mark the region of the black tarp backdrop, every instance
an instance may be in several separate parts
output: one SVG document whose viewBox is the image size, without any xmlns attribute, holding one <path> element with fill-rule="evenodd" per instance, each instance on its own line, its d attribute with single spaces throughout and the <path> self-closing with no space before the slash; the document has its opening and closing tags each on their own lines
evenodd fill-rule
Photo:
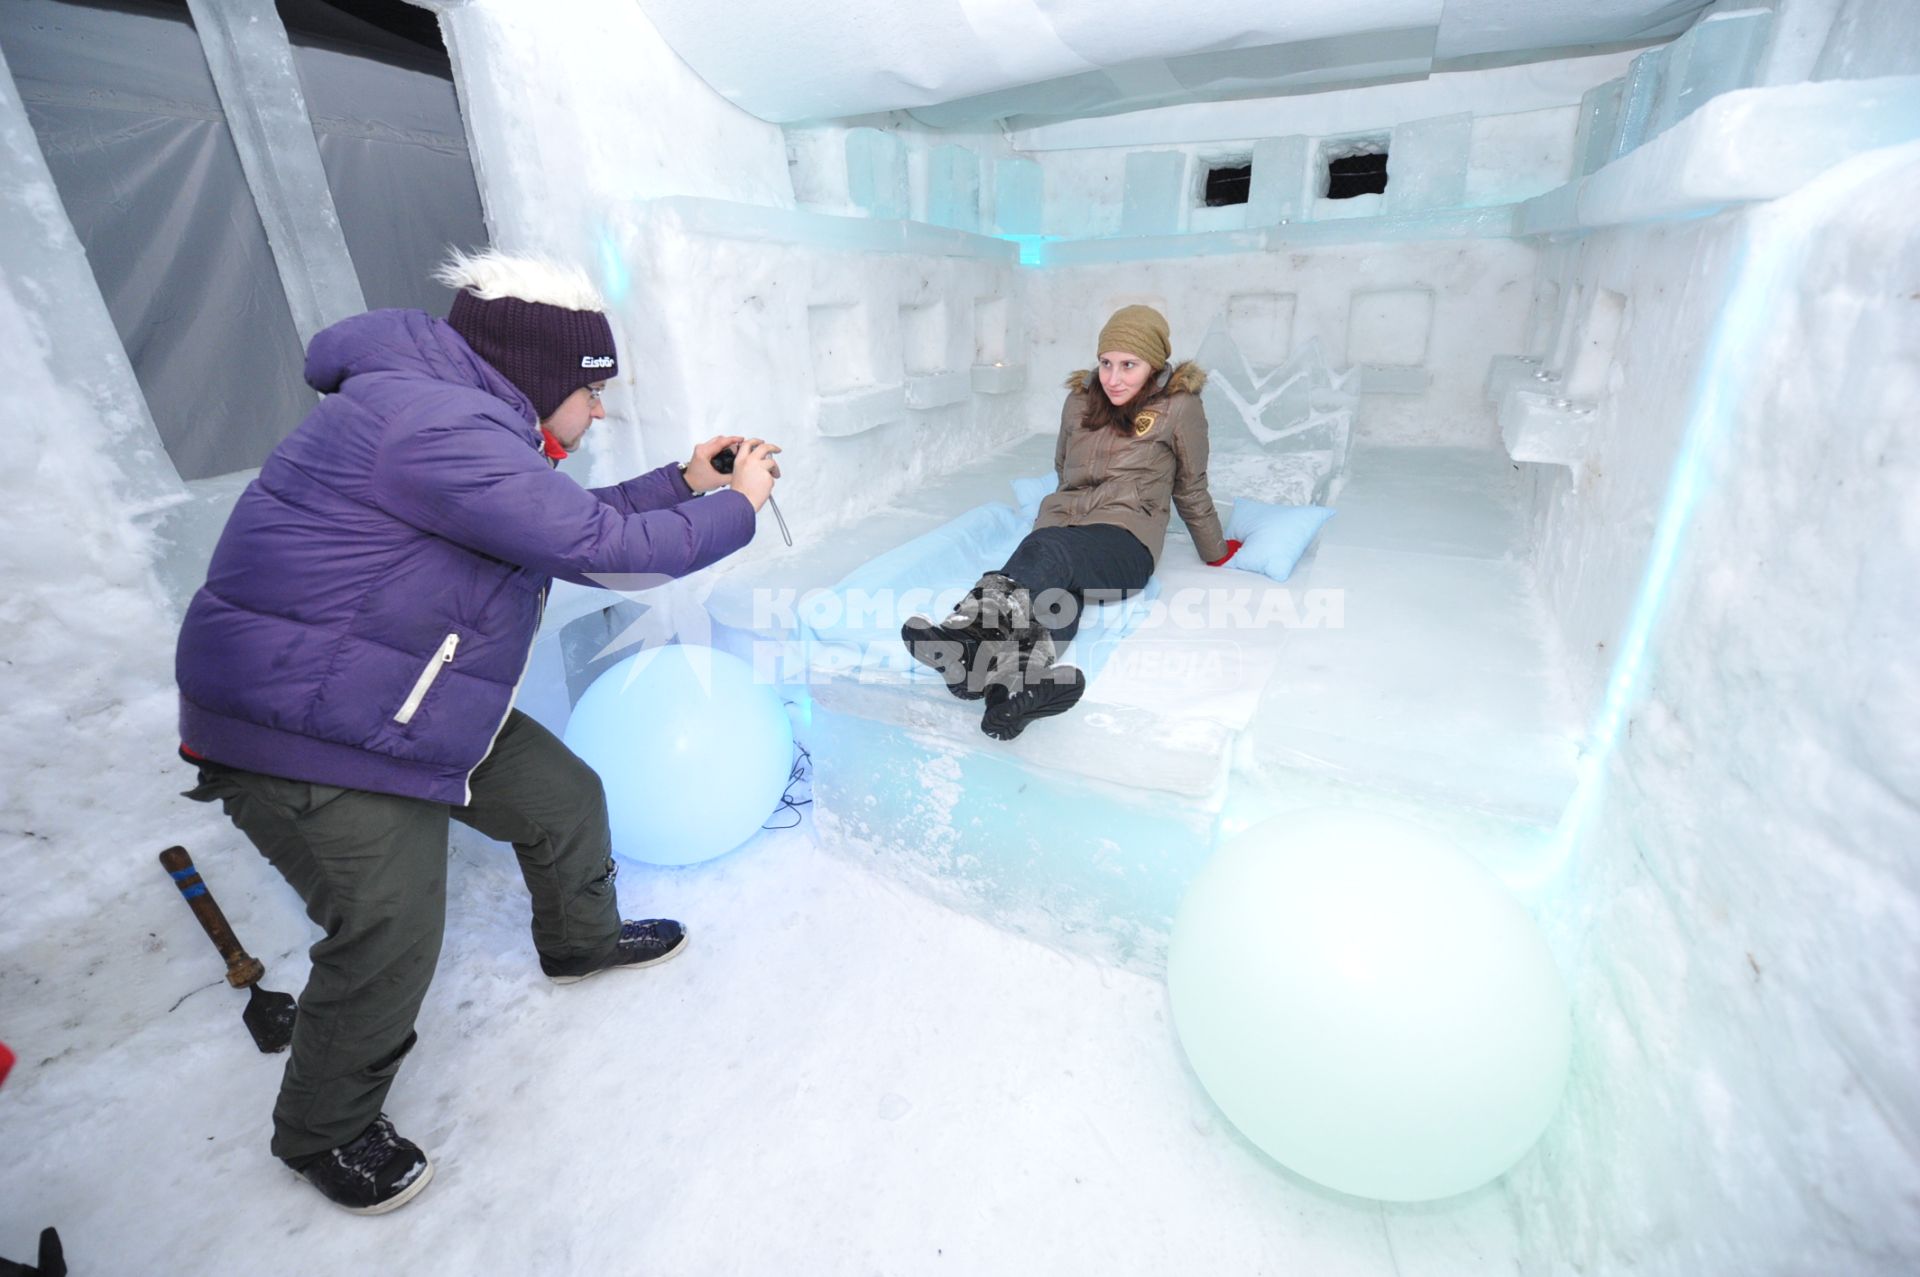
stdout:
<svg viewBox="0 0 1920 1277">
<path fill-rule="evenodd" d="M 0 42 L 65 207 L 87 255 L 169 455 L 185 480 L 256 467 L 315 401 L 301 376 L 303 355 L 260 219 L 185 4 L 149 0 L 0 0 Z M 415 306 L 443 313 L 450 296 L 425 277 L 448 245 L 483 245 L 484 225 L 447 60 L 430 13 L 411 9 L 397 31 L 364 20 L 325 0 L 282 0 L 281 7 L 345 239 L 369 306 Z"/>
</svg>

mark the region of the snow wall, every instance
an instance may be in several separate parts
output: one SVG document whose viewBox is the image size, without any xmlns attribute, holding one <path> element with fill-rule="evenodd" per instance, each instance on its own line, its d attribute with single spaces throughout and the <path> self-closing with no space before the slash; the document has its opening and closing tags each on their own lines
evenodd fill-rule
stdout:
<svg viewBox="0 0 1920 1277">
<path fill-rule="evenodd" d="M 1920 238 L 1909 208 L 1920 183 L 1920 146 L 1863 156 L 1778 204 L 1700 222 L 1596 234 L 1565 257 L 1566 278 L 1633 299 L 1615 389 L 1624 404 L 1594 452 L 1584 491 L 1571 491 L 1564 472 L 1543 485 L 1541 576 L 1573 631 L 1638 567 L 1669 482 L 1698 482 L 1700 497 L 1645 663 L 1646 679 L 1613 759 L 1599 815 L 1575 850 L 1555 933 L 1574 988 L 1579 1042 L 1569 1103 L 1510 1187 L 1532 1257 L 1545 1270 L 1665 1273 L 1905 1272 L 1920 1249 L 1920 1086 L 1910 1062 L 1920 1057 L 1920 734 L 1920 669 L 1911 658 L 1911 629 L 1920 612 L 1920 303 Z M 1684 436 L 1704 429 L 1710 442 L 1693 477 L 1676 475 Z"/>
</svg>

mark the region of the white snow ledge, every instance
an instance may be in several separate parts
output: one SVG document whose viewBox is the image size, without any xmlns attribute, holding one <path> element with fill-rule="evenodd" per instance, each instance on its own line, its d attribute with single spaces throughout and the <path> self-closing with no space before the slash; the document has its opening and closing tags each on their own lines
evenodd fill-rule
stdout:
<svg viewBox="0 0 1920 1277">
<path fill-rule="evenodd" d="M 814 212 L 766 207 L 704 197 L 668 196 L 646 202 L 646 212 L 672 221 L 688 231 L 717 238 L 795 246 L 827 251 L 975 258 L 1012 264 L 1018 261 L 1019 246 L 1003 239 L 912 221 L 861 218 Z"/>
<path fill-rule="evenodd" d="M 1664 133 L 1584 178 L 1521 204 L 1518 233 L 1533 235 L 1709 214 L 1732 204 L 1774 199 L 1794 191 L 1824 171 L 1864 152 L 1920 139 L 1920 76 L 1816 82 L 1732 91 L 1716 96 Z"/>
</svg>

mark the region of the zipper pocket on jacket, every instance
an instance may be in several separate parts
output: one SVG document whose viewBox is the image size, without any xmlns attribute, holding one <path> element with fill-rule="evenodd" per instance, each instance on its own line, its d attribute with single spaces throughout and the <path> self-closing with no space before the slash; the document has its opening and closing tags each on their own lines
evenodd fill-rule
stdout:
<svg viewBox="0 0 1920 1277">
<path fill-rule="evenodd" d="M 459 641 L 458 633 L 449 633 L 436 652 L 422 671 L 401 708 L 393 717 L 393 721 L 404 725 L 410 723 L 435 680 L 446 666 L 453 660 Z"/>
</svg>

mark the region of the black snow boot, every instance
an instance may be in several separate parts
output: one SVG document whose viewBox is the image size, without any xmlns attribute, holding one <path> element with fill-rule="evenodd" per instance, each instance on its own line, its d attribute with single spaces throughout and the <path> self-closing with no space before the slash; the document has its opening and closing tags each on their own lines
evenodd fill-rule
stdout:
<svg viewBox="0 0 1920 1277">
<path fill-rule="evenodd" d="M 913 658 L 939 672 L 950 691 L 961 700 L 983 699 L 995 677 L 994 670 L 1005 668 L 1020 649 L 1020 639 L 1041 631 L 1033 619 L 1029 591 L 1002 573 L 989 573 L 957 604 L 953 613 L 938 623 L 920 615 L 910 619 L 902 626 L 902 638 Z"/>
<path fill-rule="evenodd" d="M 1085 691 L 1085 676 L 1076 666 L 1055 664 L 1056 651 L 1051 634 L 1036 624 L 1012 644 L 1013 651 L 998 661 L 991 671 L 981 729 L 986 734 L 1000 740 L 1014 740 L 1031 720 L 1063 714 L 1077 703 Z"/>
<path fill-rule="evenodd" d="M 318 1189 L 331 1202 L 352 1213 L 369 1215 L 386 1213 L 405 1204 L 425 1188 L 432 1177 L 432 1165 L 421 1149 L 410 1141 L 398 1136 L 390 1120 L 383 1113 L 352 1142 L 289 1165 Z"/>
<path fill-rule="evenodd" d="M 1031 721 L 1061 714 L 1072 708 L 1082 697 L 1086 686 L 1085 676 L 1078 668 L 1068 665 L 1050 665 L 1037 682 L 1022 685 L 1015 691 L 997 683 L 991 686 L 986 696 L 987 704 L 981 724 L 982 731 L 993 738 L 1005 741 L 1015 740 Z"/>
<path fill-rule="evenodd" d="M 984 695 L 984 686 L 969 681 L 969 672 L 977 659 L 980 647 L 986 636 L 983 627 L 976 621 L 970 621 L 957 613 L 937 623 L 924 616 L 913 616 L 902 626 L 901 637 L 914 659 L 938 672 L 953 695 L 964 700 L 978 699 Z"/>
</svg>

